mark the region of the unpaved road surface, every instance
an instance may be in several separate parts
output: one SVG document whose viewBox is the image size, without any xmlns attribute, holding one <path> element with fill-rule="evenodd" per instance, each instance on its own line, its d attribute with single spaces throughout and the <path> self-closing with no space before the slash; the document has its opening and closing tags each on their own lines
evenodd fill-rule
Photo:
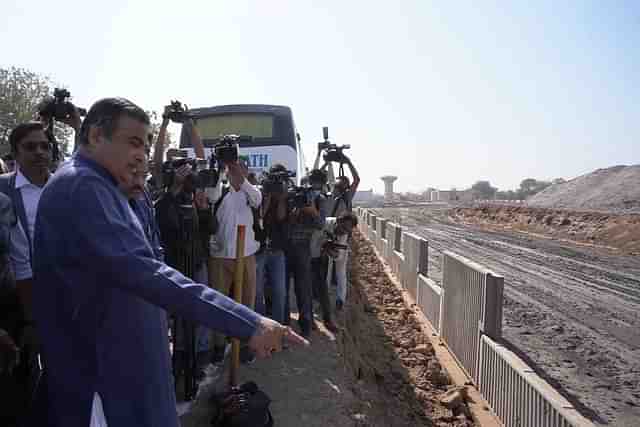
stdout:
<svg viewBox="0 0 640 427">
<path fill-rule="evenodd" d="M 436 282 L 441 280 L 442 251 L 450 250 L 484 265 L 504 276 L 505 290 L 503 334 L 507 343 L 568 398 L 588 417 L 598 424 L 631 427 L 640 426 L 640 257 L 617 255 L 553 240 L 514 232 L 492 231 L 456 224 L 448 220 L 446 211 L 441 208 L 379 208 L 382 217 L 398 220 L 409 230 L 429 240 L 429 274 Z"/>
</svg>

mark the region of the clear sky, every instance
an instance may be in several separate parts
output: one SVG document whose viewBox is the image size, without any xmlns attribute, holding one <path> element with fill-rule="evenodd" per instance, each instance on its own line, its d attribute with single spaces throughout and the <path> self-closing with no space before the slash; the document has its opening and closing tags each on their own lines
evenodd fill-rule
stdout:
<svg viewBox="0 0 640 427">
<path fill-rule="evenodd" d="M 235 103 L 269 103 L 291 105 L 309 163 L 326 124 L 335 143 L 352 144 L 351 154 L 362 176 L 361 189 L 383 190 L 380 175 L 397 174 L 397 191 L 417 191 L 432 186 L 444 189 L 469 187 L 475 180 L 486 179 L 502 189 L 515 188 L 523 178 L 553 179 L 573 177 L 600 167 L 640 162 L 640 3 L 632 1 L 405 1 L 358 1 L 262 0 L 204 1 L 186 0 L 34 1 L 0 0 L 0 66 L 19 66 L 47 75 L 71 89 L 76 104 L 86 106 L 103 96 L 125 96 L 147 109 L 160 110 L 169 99 L 178 98 L 193 107 Z"/>
</svg>

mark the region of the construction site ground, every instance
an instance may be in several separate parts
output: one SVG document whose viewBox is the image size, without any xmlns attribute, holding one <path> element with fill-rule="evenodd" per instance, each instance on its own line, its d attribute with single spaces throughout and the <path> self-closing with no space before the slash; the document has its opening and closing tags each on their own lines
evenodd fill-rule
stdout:
<svg viewBox="0 0 640 427">
<path fill-rule="evenodd" d="M 382 217 L 401 223 L 407 230 L 422 236 L 429 241 L 429 276 L 438 282 L 442 280 L 442 252 L 450 250 L 488 267 L 505 278 L 503 329 L 505 343 L 574 404 L 586 416 L 601 425 L 636 427 L 640 425 L 640 259 L 633 250 L 615 249 L 613 240 L 605 240 L 607 229 L 615 231 L 611 235 L 629 249 L 628 240 L 620 237 L 619 221 L 636 221 L 630 217 L 602 219 L 608 215 L 593 215 L 592 220 L 601 225 L 595 239 L 582 240 L 580 235 L 563 232 L 545 232 L 545 228 L 569 227 L 579 221 L 585 222 L 584 227 L 575 230 L 590 228 L 589 213 L 562 216 L 550 211 L 539 211 L 530 216 L 535 230 L 513 227 L 513 221 L 495 220 L 509 214 L 499 210 L 471 211 L 454 210 L 441 206 L 414 208 L 386 208 L 377 210 Z M 519 218 L 517 222 L 528 223 L 528 219 Z M 536 224 L 536 214 L 544 226 Z M 514 211 L 522 217 L 525 211 Z"/>
<path fill-rule="evenodd" d="M 317 318 L 318 330 L 312 333 L 310 348 L 292 347 L 267 359 L 243 366 L 240 371 L 241 381 L 255 381 L 272 399 L 271 409 L 277 426 L 288 427 L 343 426 L 402 427 L 437 426 L 470 427 L 475 425 L 465 402 L 465 395 L 452 385 L 446 372 L 435 357 L 433 348 L 422 332 L 413 311 L 407 307 L 400 292 L 386 275 L 384 267 L 377 257 L 371 244 L 356 233 L 354 238 L 351 268 L 351 289 L 344 310 L 336 316 L 340 331 L 334 335 L 323 326 L 321 319 Z M 194 404 L 181 419 L 184 427 L 208 426 L 211 412 L 208 395 L 216 389 L 211 383 L 222 383 L 220 371 L 214 369 L 209 380 L 209 390 L 202 390 Z"/>
</svg>

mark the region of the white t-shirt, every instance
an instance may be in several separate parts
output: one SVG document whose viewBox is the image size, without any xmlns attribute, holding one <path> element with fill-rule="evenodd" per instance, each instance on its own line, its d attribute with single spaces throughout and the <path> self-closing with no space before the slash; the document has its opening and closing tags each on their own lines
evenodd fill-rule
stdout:
<svg viewBox="0 0 640 427">
<path fill-rule="evenodd" d="M 215 238 L 219 249 L 212 251 L 211 257 L 221 258 L 236 259 L 237 225 L 245 225 L 245 247 L 244 256 L 250 256 L 256 253 L 259 248 L 259 244 L 255 239 L 255 235 L 253 229 L 253 213 L 251 208 L 258 208 L 262 201 L 262 196 L 260 191 L 254 186 L 245 180 L 237 192 L 232 186 L 223 198 L 216 215 L 219 226 Z"/>
</svg>

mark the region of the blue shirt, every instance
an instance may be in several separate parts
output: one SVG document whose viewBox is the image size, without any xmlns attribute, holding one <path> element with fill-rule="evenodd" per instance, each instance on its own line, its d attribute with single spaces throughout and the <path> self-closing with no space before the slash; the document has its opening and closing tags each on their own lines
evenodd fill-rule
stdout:
<svg viewBox="0 0 640 427">
<path fill-rule="evenodd" d="M 57 172 L 46 185 L 39 204 L 34 243 L 34 284 L 33 295 L 34 317 L 42 344 L 50 407 L 49 425 L 64 427 L 88 427 L 94 393 L 101 395 L 107 424 L 120 427 L 147 426 L 151 427 L 178 426 L 171 369 L 165 309 L 230 336 L 249 338 L 255 331 L 259 317 L 254 312 L 205 286 L 197 284 L 158 260 L 144 233 L 144 227 L 108 171 L 81 154 L 77 154 L 71 163 Z"/>
</svg>

